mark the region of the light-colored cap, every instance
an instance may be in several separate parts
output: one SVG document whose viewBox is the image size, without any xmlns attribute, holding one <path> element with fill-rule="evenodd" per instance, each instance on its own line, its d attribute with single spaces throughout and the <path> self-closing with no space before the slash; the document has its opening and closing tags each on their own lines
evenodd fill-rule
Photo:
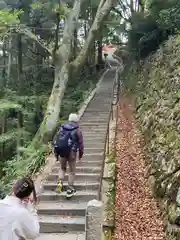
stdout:
<svg viewBox="0 0 180 240">
<path fill-rule="evenodd" d="M 71 122 L 79 122 L 79 116 L 77 114 L 73 113 L 72 112 L 69 116 L 69 119 L 67 119 Z"/>
</svg>

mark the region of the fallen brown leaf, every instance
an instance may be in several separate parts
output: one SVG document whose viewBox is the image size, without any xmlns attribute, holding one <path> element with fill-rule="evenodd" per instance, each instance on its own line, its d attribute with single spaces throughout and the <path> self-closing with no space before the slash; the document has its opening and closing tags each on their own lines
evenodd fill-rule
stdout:
<svg viewBox="0 0 180 240">
<path fill-rule="evenodd" d="M 116 161 L 117 169 L 116 196 L 116 229 L 114 238 L 117 240 L 164 240 L 165 236 L 163 222 L 161 218 L 160 213 L 155 200 L 152 196 L 151 192 L 147 183 L 146 174 L 148 166 L 145 165 L 144 155 L 142 145 L 143 143 L 139 132 L 136 126 L 133 114 L 133 108 L 130 100 L 124 97 L 121 101 L 119 108 L 118 124 L 117 129 L 117 157 Z"/>
</svg>

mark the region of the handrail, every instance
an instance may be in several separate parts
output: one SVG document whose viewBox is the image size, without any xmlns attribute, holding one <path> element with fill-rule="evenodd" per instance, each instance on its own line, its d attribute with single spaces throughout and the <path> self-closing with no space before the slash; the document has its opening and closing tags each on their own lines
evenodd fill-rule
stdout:
<svg viewBox="0 0 180 240">
<path fill-rule="evenodd" d="M 112 95 L 113 97 L 111 103 L 109 115 L 108 122 L 108 124 L 106 132 L 104 148 L 103 157 L 103 162 L 101 170 L 100 183 L 98 195 L 98 200 L 101 200 L 102 196 L 102 184 L 104 171 L 105 161 L 106 155 L 109 155 L 109 137 L 110 127 L 110 123 L 111 117 L 113 121 L 113 106 L 116 105 L 116 114 L 118 114 L 118 107 L 119 97 L 120 89 L 119 84 L 118 77 L 117 73 L 119 69 L 117 67 L 116 69 L 116 74 L 114 78 L 112 91 Z M 113 103 L 114 99 L 114 90 L 117 85 L 116 102 L 115 104 Z M 115 151 L 116 134 L 115 132 L 115 137 L 113 141 L 114 149 Z M 116 127 L 117 125 L 117 117 L 116 119 Z M 116 133 L 116 128 L 115 131 Z"/>
</svg>

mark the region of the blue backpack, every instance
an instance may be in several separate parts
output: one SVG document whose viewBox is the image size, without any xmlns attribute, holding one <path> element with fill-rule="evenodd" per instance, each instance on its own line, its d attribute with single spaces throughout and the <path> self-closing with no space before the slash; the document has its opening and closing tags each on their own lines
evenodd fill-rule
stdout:
<svg viewBox="0 0 180 240">
<path fill-rule="evenodd" d="M 72 148 L 74 144 L 74 140 L 73 133 L 76 128 L 77 130 L 77 127 L 72 129 L 67 129 L 62 126 L 60 131 L 57 136 L 54 142 L 54 147 L 55 153 L 57 156 L 64 157 L 68 157 L 71 152 Z"/>
</svg>

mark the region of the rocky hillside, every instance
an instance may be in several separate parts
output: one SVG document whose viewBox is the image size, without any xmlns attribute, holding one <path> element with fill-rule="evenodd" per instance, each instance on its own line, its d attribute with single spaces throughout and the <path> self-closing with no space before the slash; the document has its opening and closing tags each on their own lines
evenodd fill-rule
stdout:
<svg viewBox="0 0 180 240">
<path fill-rule="evenodd" d="M 154 194 L 159 201 L 160 207 L 165 218 L 166 228 L 169 238 L 170 239 L 180 239 L 180 231 L 175 223 L 177 222 L 177 217 L 180 213 L 178 206 L 180 206 L 180 191 L 178 192 L 180 185 L 180 36 L 175 37 L 171 37 L 158 51 L 147 58 L 140 67 L 133 66 L 129 74 L 126 75 L 127 83 L 132 86 L 136 86 L 136 90 L 137 102 L 136 100 L 137 119 L 140 127 L 144 135 L 147 151 L 147 163 L 149 166 L 148 179 Z"/>
</svg>

